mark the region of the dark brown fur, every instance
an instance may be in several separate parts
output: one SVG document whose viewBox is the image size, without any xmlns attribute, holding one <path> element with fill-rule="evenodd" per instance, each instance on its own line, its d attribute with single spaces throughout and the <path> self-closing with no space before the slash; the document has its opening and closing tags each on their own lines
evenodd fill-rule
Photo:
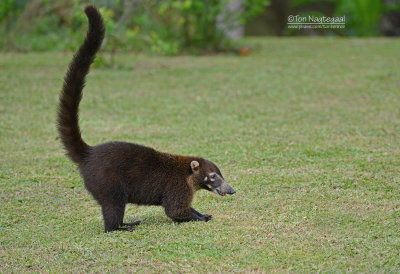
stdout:
<svg viewBox="0 0 400 274">
<path fill-rule="evenodd" d="M 164 207 L 166 215 L 176 221 L 180 222 L 196 220 L 201 221 L 207 221 L 211 219 L 211 215 L 204 215 L 191 208 L 192 199 L 195 191 L 201 188 L 211 190 L 215 187 L 209 180 L 207 185 L 207 176 L 211 173 L 217 173 L 223 179 L 219 169 L 210 161 L 197 157 L 175 155 L 159 152 L 151 148 L 136 144 L 121 142 L 110 142 L 91 147 L 82 140 L 78 122 L 78 111 L 86 76 L 104 37 L 105 30 L 102 18 L 97 9 L 89 5 L 85 10 L 89 20 L 89 28 L 86 39 L 74 57 L 66 74 L 60 99 L 58 119 L 58 128 L 61 139 L 69 157 L 78 165 L 87 189 L 101 206 L 104 220 L 105 232 L 121 229 L 130 230 L 139 222 L 124 225 L 123 220 L 125 206 L 128 202 L 140 205 L 160 205 Z M 224 193 L 234 194 L 233 190 Z M 219 184 L 213 180 L 213 184 Z"/>
</svg>

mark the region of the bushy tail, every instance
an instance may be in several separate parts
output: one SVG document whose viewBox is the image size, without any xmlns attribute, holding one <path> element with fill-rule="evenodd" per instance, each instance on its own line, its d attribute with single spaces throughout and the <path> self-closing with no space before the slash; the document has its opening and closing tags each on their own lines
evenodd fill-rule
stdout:
<svg viewBox="0 0 400 274">
<path fill-rule="evenodd" d="M 86 6 L 85 11 L 89 21 L 89 28 L 85 40 L 73 58 L 69 66 L 64 82 L 60 98 L 58 113 L 58 129 L 60 137 L 69 157 L 76 163 L 80 164 L 90 150 L 90 146 L 85 143 L 81 136 L 78 120 L 79 120 L 79 104 L 82 97 L 82 93 L 85 83 L 85 79 L 91 65 L 95 58 L 96 54 L 100 47 L 104 37 L 105 30 L 102 18 L 98 10 L 92 6 Z"/>
</svg>

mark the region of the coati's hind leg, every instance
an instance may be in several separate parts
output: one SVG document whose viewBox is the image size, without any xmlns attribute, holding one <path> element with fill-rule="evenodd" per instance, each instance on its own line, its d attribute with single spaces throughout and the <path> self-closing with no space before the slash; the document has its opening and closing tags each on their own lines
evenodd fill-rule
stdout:
<svg viewBox="0 0 400 274">
<path fill-rule="evenodd" d="M 205 214 L 205 215 L 202 214 L 197 211 L 193 208 L 192 207 L 190 208 L 192 212 L 201 218 L 204 218 L 204 222 L 205 220 L 206 222 L 212 219 L 212 215 Z"/>
<path fill-rule="evenodd" d="M 137 221 L 132 223 L 123 223 L 123 220 L 125 208 L 125 203 L 119 202 L 111 202 L 107 203 L 104 203 L 100 206 L 102 206 L 102 210 L 104 222 L 105 229 L 105 233 L 117 230 L 121 231 L 128 231 L 132 232 L 135 228 L 135 227 L 141 223 L 141 221 Z"/>
<path fill-rule="evenodd" d="M 125 203 L 117 202 L 107 202 L 103 201 L 101 205 L 104 222 L 105 232 L 110 232 L 116 230 L 121 230 L 119 225 L 122 225 L 123 221 L 124 214 L 125 208 Z M 126 229 L 121 229 L 124 230 L 128 230 Z"/>
</svg>

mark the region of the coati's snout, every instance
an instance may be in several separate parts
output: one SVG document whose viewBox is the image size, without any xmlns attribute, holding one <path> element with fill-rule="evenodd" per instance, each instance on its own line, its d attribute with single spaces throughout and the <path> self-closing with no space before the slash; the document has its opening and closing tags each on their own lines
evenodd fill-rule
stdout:
<svg viewBox="0 0 400 274">
<path fill-rule="evenodd" d="M 210 172 L 209 174 L 205 176 L 203 180 L 207 189 L 213 192 L 222 196 L 226 196 L 224 195 L 229 194 L 231 195 L 236 193 L 236 191 L 223 179 L 222 175 L 220 175 L 216 172 Z"/>
<path fill-rule="evenodd" d="M 205 166 L 200 166 L 198 161 L 191 161 L 191 167 L 196 179 L 197 184 L 202 188 L 213 192 L 222 196 L 229 194 L 231 195 L 237 193 L 224 179 L 220 171 L 216 165 L 209 161 L 205 160 L 203 164 Z"/>
</svg>

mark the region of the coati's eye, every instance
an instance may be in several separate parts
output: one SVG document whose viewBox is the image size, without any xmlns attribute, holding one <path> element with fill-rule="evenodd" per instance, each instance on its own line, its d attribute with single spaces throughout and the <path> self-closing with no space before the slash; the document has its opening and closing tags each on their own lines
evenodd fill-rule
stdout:
<svg viewBox="0 0 400 274">
<path fill-rule="evenodd" d="M 211 179 L 215 179 L 216 175 L 215 173 L 212 173 L 209 175 Z"/>
</svg>

